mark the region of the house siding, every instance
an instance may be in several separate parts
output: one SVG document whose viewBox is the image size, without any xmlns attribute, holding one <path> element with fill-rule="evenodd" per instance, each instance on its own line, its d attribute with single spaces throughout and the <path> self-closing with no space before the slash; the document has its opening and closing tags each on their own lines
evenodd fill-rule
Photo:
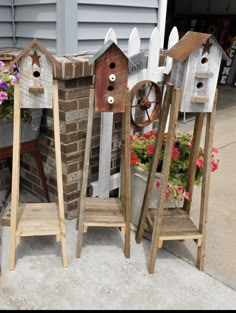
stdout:
<svg viewBox="0 0 236 313">
<path fill-rule="evenodd" d="M 73 49 L 75 53 L 93 53 L 99 49 L 103 43 L 108 30 L 112 27 L 116 33 L 120 46 L 123 50 L 127 50 L 128 42 L 128 38 L 134 26 L 139 28 L 141 40 L 141 47 L 146 49 L 153 29 L 157 24 L 158 16 L 158 0 L 135 0 L 77 0 L 77 20 L 75 20 L 77 27 L 73 28 L 71 33 L 68 28 L 68 22 L 70 22 L 70 15 L 65 15 L 65 19 L 69 19 L 69 21 L 64 21 L 67 26 L 65 34 L 59 31 L 58 23 L 62 23 L 61 18 L 58 14 L 57 1 L 63 1 L 61 0 L 0 0 L 0 48 L 13 47 L 22 49 L 34 38 L 39 39 L 48 50 L 53 53 L 62 53 L 58 49 L 63 41 L 65 36 L 70 36 L 78 42 Z M 71 53 L 70 47 L 65 47 L 62 54 Z M 12 13 L 11 3 L 14 3 L 14 16 Z M 73 20 L 74 15 L 70 14 Z M 77 34 L 71 34 L 76 32 L 77 29 Z"/>
<path fill-rule="evenodd" d="M 41 41 L 44 46 L 51 52 L 56 52 L 56 40 L 57 36 L 56 31 L 56 23 L 57 19 L 56 12 L 56 0 L 15 0 L 14 3 L 15 12 L 16 42 L 15 47 L 21 49 L 25 47 L 32 39 L 32 38 L 36 38 Z"/>
<path fill-rule="evenodd" d="M 11 0 L 0 0 L 0 48 L 2 47 L 6 48 L 11 47 L 13 47 L 13 33 L 12 14 L 12 7 Z"/>
<path fill-rule="evenodd" d="M 141 46 L 144 49 L 148 47 L 149 39 L 154 27 L 157 26 L 158 10 L 158 0 L 149 0 L 151 1 L 139 0 L 134 1 L 128 0 L 112 1 L 108 0 L 78 0 L 78 50 L 85 53 L 92 53 L 98 50 L 102 45 L 108 29 L 112 27 L 116 33 L 119 43 L 119 47 L 125 51 L 127 50 L 128 44 L 128 39 L 133 28 L 136 27 L 140 30 Z"/>
</svg>

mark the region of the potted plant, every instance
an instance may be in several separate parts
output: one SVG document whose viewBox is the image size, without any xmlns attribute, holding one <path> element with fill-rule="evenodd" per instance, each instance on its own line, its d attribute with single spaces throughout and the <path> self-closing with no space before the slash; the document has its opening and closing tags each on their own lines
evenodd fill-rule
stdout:
<svg viewBox="0 0 236 313">
<path fill-rule="evenodd" d="M 156 131 L 151 131 L 144 134 L 136 133 L 135 135 L 131 135 L 131 143 L 130 147 L 131 153 L 130 161 L 132 166 L 131 177 L 131 186 L 132 190 L 131 197 L 131 222 L 137 226 L 139 218 L 148 177 L 148 173 L 151 167 L 151 162 L 155 147 L 156 139 L 158 135 Z M 179 131 L 175 135 L 174 143 L 173 147 L 169 178 L 166 193 L 166 206 L 171 207 L 181 207 L 183 203 L 184 198 L 189 198 L 189 194 L 186 190 L 189 164 L 192 144 L 192 136 L 189 132 Z M 164 155 L 164 151 L 168 134 L 164 133 L 161 155 L 158 164 L 154 187 L 151 194 L 150 207 L 156 208 L 157 204 L 158 192 L 161 183 L 160 174 L 162 167 Z M 203 174 L 204 160 L 204 149 L 200 146 L 196 163 L 196 171 L 194 184 L 198 186 L 201 184 L 201 179 Z M 219 160 L 215 158 L 215 154 L 219 152 L 215 147 L 212 151 L 211 170 L 213 172 L 218 169 Z"/>
<path fill-rule="evenodd" d="M 13 141 L 13 122 L 14 100 L 14 86 L 19 79 L 20 79 L 20 75 L 16 65 L 14 63 L 10 69 L 5 66 L 4 62 L 0 61 L 0 135 L 0 148 L 11 146 Z M 22 120 L 21 127 L 21 142 L 26 142 L 37 138 L 39 134 L 39 127 L 41 122 L 42 110 L 38 109 L 30 110 L 32 109 L 21 109 L 21 116 Z"/>
</svg>

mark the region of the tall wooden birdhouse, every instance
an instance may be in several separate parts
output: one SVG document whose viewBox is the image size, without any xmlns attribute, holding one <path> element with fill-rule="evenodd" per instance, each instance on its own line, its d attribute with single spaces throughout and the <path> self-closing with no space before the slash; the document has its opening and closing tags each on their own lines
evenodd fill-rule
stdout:
<svg viewBox="0 0 236 313">
<path fill-rule="evenodd" d="M 127 101 L 126 96 L 126 92 L 128 80 L 128 59 L 125 55 L 115 43 L 111 39 L 89 60 L 90 65 L 95 62 L 95 112 L 125 112 L 125 109 Z"/>
<path fill-rule="evenodd" d="M 54 63 L 57 67 L 59 64 L 55 59 L 43 46 L 37 39 L 33 39 L 31 43 L 18 55 L 14 61 L 18 66 L 20 74 L 20 104 L 21 108 L 52 108 L 53 86 L 53 65 Z"/>
<path fill-rule="evenodd" d="M 174 86 L 182 89 L 182 98 L 180 112 L 212 112 L 215 93 L 222 56 L 227 59 L 228 58 L 224 51 L 216 40 L 212 34 L 193 32 L 189 31 L 182 37 L 180 41 L 167 51 L 166 55 L 173 58 L 173 65 L 171 75 L 171 82 Z"/>
</svg>

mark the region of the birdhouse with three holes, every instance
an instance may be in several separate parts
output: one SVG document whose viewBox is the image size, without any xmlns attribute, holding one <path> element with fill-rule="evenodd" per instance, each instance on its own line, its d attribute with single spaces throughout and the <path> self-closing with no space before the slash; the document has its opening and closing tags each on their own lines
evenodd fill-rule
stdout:
<svg viewBox="0 0 236 313">
<path fill-rule="evenodd" d="M 128 59 L 125 55 L 115 43 L 110 39 L 89 61 L 90 65 L 95 62 L 95 112 L 125 112 L 126 104 L 127 103 L 126 94 L 128 79 Z"/>
<path fill-rule="evenodd" d="M 31 43 L 18 55 L 14 61 L 18 65 L 20 76 L 20 108 L 52 108 L 53 94 L 53 65 L 59 66 L 59 63 L 55 59 L 44 47 L 37 39 L 33 39 Z"/>
<path fill-rule="evenodd" d="M 219 71 L 222 57 L 228 58 L 224 51 L 216 40 L 213 35 L 205 33 L 193 32 L 190 31 L 182 37 L 180 41 L 167 51 L 166 55 L 173 58 L 173 63 L 171 75 L 171 82 L 174 86 L 182 89 L 182 98 L 180 112 L 212 112 Z"/>
</svg>

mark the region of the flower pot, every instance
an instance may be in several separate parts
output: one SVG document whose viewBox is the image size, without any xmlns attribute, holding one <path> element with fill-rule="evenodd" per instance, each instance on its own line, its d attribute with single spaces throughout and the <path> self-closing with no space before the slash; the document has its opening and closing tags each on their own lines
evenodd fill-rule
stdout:
<svg viewBox="0 0 236 313">
<path fill-rule="evenodd" d="M 39 134 L 41 121 L 42 113 L 42 109 L 33 109 L 32 112 L 32 120 L 30 121 L 25 122 L 21 119 L 21 142 L 27 142 L 38 138 Z M 0 120 L 0 148 L 9 147 L 7 146 L 12 146 L 13 142 L 13 121 L 8 121 Z"/>
<path fill-rule="evenodd" d="M 135 166 L 134 165 L 131 169 L 131 223 L 136 226 L 138 226 L 143 200 L 146 188 L 146 184 L 148 179 L 148 173 L 144 171 L 141 167 Z M 157 180 L 160 179 L 160 173 L 156 173 L 156 177 L 154 183 L 150 201 L 149 206 L 149 208 L 156 208 L 157 206 L 158 198 L 160 193 L 156 186 Z M 171 208 L 175 208 L 175 203 L 172 201 L 166 198 L 165 203 L 165 207 Z M 178 205 L 180 207 L 184 206 L 183 205 L 183 200 L 181 200 Z"/>
</svg>

